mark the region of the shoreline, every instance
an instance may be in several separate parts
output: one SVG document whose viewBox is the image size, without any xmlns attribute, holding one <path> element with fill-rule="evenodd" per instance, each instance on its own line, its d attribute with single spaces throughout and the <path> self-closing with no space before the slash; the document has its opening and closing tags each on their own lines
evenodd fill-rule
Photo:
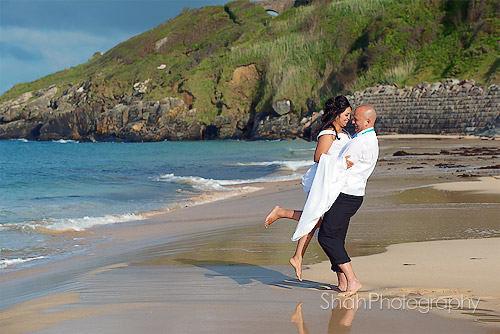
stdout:
<svg viewBox="0 0 500 334">
<path fill-rule="evenodd" d="M 101 233 L 112 239 L 119 239 L 130 241 L 134 239 L 138 240 L 137 227 L 140 226 L 155 230 L 158 223 L 171 221 L 178 222 L 182 222 L 181 218 L 184 214 L 189 215 L 187 211 L 193 210 L 198 213 L 203 210 L 203 207 L 219 203 L 224 207 L 226 202 L 239 201 L 250 196 L 259 196 L 272 194 L 276 187 L 281 187 L 285 191 L 302 193 L 300 182 L 299 180 L 288 180 L 279 182 L 256 183 L 252 185 L 252 190 L 248 192 L 232 192 L 226 197 L 214 197 L 208 200 L 192 201 L 190 206 L 179 205 L 172 209 L 133 213 L 132 214 L 144 217 L 144 220 L 134 220 L 122 223 L 98 225 L 86 230 L 80 231 L 51 231 L 50 234 L 63 234 L 68 236 L 84 234 L 89 236 Z M 438 190 L 443 190 L 449 192 L 467 192 L 498 195 L 500 194 L 500 189 L 495 187 L 500 180 L 500 176 L 494 177 L 482 177 L 475 181 L 446 182 L 424 185 L 428 188 L 431 187 Z M 26 272 L 39 272 L 44 270 L 38 265 L 11 270 L 0 275 L 0 283 L 4 277 L 22 275 Z M 188 231 L 189 232 L 177 234 L 173 237 L 190 237 L 192 233 Z M 222 227 L 219 225 L 208 228 L 206 231 L 219 231 Z M 97 246 L 98 251 L 104 249 L 115 246 L 112 244 Z M 143 240 L 153 237 L 154 233 L 143 233 Z M 57 259 L 49 263 L 49 266 L 60 261 L 63 261 L 67 258 L 63 256 L 63 259 Z M 134 238 L 127 238 L 130 234 L 134 234 Z M 85 257 L 87 254 L 78 254 L 77 256 Z M 240 226 L 238 223 L 229 227 L 236 227 Z M 222 216 L 214 219 L 222 219 Z M 201 210 L 197 209 L 201 206 Z M 127 231 L 121 231 L 123 229 Z"/>
<path fill-rule="evenodd" d="M 378 138 L 406 139 L 410 139 L 414 138 L 419 139 L 468 139 L 491 140 L 500 140 L 498 136 L 475 135 L 465 134 L 407 134 L 386 133 L 382 134 L 377 134 Z M 24 138 L 10 138 L 6 139 L 0 139 L 0 141 L 12 141 L 35 142 L 73 143 L 114 143 L 118 144 L 125 143 L 138 143 L 131 141 L 114 141 L 116 140 L 108 141 L 82 141 L 78 139 L 69 139 L 39 140 L 31 140 Z M 273 141 L 304 140 L 309 141 L 304 138 L 298 137 L 284 137 L 277 139 L 216 139 L 190 140 L 191 141 L 262 141 L 264 142 Z M 163 140 L 161 141 L 154 141 L 138 142 L 141 143 L 158 143 L 165 142 L 168 140 Z"/>
<path fill-rule="evenodd" d="M 241 301 L 253 299 L 253 291 L 264 300 L 261 308 L 278 307 L 280 298 L 286 300 L 286 319 L 270 321 L 276 326 L 289 321 L 291 312 L 300 299 L 304 301 L 304 313 L 320 305 L 321 284 L 331 284 L 330 269 L 322 271 L 328 278 L 299 283 L 287 263 L 296 244 L 289 242 L 295 223 L 276 223 L 266 230 L 262 227 L 265 216 L 276 204 L 291 208 L 301 208 L 305 198 L 299 180 L 252 185 L 264 188 L 251 193 L 155 215 L 141 221 L 99 226 L 85 232 L 88 237 L 99 241 L 99 246 L 88 253 L 0 276 L 0 288 L 2 295 L 0 318 L 8 320 L 22 312 L 39 315 L 49 310 L 55 313 L 64 312 L 46 323 L 62 332 L 75 329 L 78 324 L 90 325 L 89 318 L 105 323 L 114 320 L 112 314 L 130 315 L 132 311 L 161 310 L 170 314 L 172 307 L 181 306 L 176 300 L 191 300 L 194 292 L 203 302 L 194 302 L 192 307 L 197 310 L 212 306 L 210 299 L 218 292 L 237 314 L 246 310 Z M 381 161 L 376 174 L 370 179 L 366 202 L 352 221 L 348 238 L 349 254 L 353 253 L 353 261 L 372 256 L 388 256 L 392 247 L 404 247 L 415 241 L 438 239 L 466 239 L 471 236 L 488 240 L 500 235 L 495 232 L 496 220 L 493 215 L 499 202 L 498 194 L 475 194 L 469 190 L 460 195 L 455 190 L 447 191 L 433 189 L 435 183 L 445 184 L 457 181 L 457 177 L 437 168 L 432 169 L 432 174 L 408 171 L 405 160 L 401 160 L 395 173 L 386 174 L 387 169 L 393 167 L 390 161 Z M 325 257 L 317 245 L 310 245 L 304 267 L 324 266 Z M 109 287 L 109 282 L 119 281 L 127 278 L 123 285 L 134 284 L 134 290 L 129 290 L 120 301 L 108 302 L 106 296 L 118 296 L 119 284 Z M 477 231 L 467 232 L 458 227 L 453 217 L 471 219 L 482 213 L 481 221 L 472 221 Z M 435 328 L 447 328 L 450 324 L 438 313 L 436 318 L 427 314 L 424 320 L 434 324 Z M 470 322 L 470 316 L 458 315 L 459 322 L 474 332 L 489 332 Z M 425 222 L 431 227 L 435 218 L 443 219 L 440 234 L 427 234 Z M 103 312 L 103 317 L 88 311 L 88 297 Z M 160 301 L 132 304 L 156 293 L 163 296 Z M 173 279 L 184 284 L 174 287 L 161 283 L 163 279 Z M 376 318 L 382 321 L 393 313 L 377 313 Z M 386 156 L 396 149 L 391 145 L 380 157 Z M 156 282 L 160 285 L 148 288 L 145 282 Z M 372 314 L 359 310 L 364 319 Z M 34 309 L 40 298 L 46 303 Z M 416 317 L 415 312 L 398 316 Z M 73 309 L 75 313 L 70 318 L 66 312 Z M 416 291 L 428 293 L 415 284 Z M 429 209 L 423 212 L 418 205 L 423 205 Z M 186 284 L 192 279 L 200 285 Z M 418 161 L 428 162 L 426 155 Z M 255 310 L 248 312 L 259 318 Z M 388 238 L 374 237 L 378 233 Z M 309 314 L 307 318 L 312 319 L 317 315 Z M 149 323 L 140 322 L 146 329 Z M 484 207 L 484 201 L 493 204 Z M 373 284 L 374 292 L 380 286 Z M 399 175 L 411 175 L 411 179 Z M 414 159 L 407 163 L 417 164 Z M 494 231 L 489 235 L 481 232 Z M 186 321 L 178 320 L 188 327 Z"/>
</svg>

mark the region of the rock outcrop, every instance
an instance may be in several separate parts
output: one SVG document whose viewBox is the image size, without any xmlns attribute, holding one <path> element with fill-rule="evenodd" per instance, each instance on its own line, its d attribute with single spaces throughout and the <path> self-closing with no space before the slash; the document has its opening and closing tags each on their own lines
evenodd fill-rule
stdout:
<svg viewBox="0 0 500 334">
<path fill-rule="evenodd" d="M 272 105 L 273 110 L 279 115 L 282 116 L 289 113 L 293 110 L 293 102 L 287 99 L 283 99 L 285 100 L 279 100 L 274 102 Z"/>
<path fill-rule="evenodd" d="M 16 100 L 6 102 L 0 105 L 0 139 L 23 138 L 35 140 L 49 140 L 68 139 L 92 141 L 122 140 L 127 141 L 195 140 L 203 139 L 203 132 L 206 127 L 196 120 L 196 110 L 187 110 L 186 106 L 182 100 L 177 98 L 166 98 L 159 101 L 131 101 L 127 99 L 109 109 L 102 105 L 96 104 L 90 106 L 83 104 L 87 97 L 85 89 L 70 87 L 57 97 L 57 87 L 51 87 L 37 92 L 34 96 L 30 93 L 24 94 Z"/>
<path fill-rule="evenodd" d="M 267 11 L 272 11 L 278 14 L 280 14 L 285 10 L 294 7 L 295 3 L 295 0 L 262 0 L 257 2 L 257 4 L 261 6 Z"/>
</svg>

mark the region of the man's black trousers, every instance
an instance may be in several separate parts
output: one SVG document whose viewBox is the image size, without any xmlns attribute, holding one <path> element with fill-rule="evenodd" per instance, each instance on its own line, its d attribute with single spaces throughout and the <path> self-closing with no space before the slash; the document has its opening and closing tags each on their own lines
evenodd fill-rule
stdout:
<svg viewBox="0 0 500 334">
<path fill-rule="evenodd" d="M 323 219 L 318 236 L 318 240 L 322 248 L 329 258 L 332 265 L 332 270 L 338 272 L 343 272 L 337 265 L 349 262 L 351 261 L 345 249 L 345 240 L 350 220 L 350 219 L 357 211 L 361 205 L 363 200 L 363 196 L 357 196 L 341 193 L 329 210 L 324 214 Z"/>
</svg>

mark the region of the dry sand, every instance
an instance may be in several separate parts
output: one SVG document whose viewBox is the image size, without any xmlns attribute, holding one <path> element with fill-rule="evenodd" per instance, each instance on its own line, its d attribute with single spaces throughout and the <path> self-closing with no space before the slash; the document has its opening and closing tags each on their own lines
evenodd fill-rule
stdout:
<svg viewBox="0 0 500 334">
<path fill-rule="evenodd" d="M 397 309 L 379 309 L 364 301 L 354 307 L 340 309 L 338 304 L 325 306 L 325 296 L 335 298 L 333 275 L 317 243 L 312 243 L 305 258 L 306 267 L 303 282 L 297 281 L 291 268 L 286 264 L 295 247 L 289 240 L 295 224 L 278 221 L 267 230 L 262 227 L 264 217 L 277 204 L 291 208 L 301 208 L 305 198 L 298 181 L 262 185 L 262 190 L 233 198 L 158 215 L 143 221 L 93 229 L 85 235 L 101 242 L 90 254 L 56 262 L 49 266 L 0 276 L 0 333 L 81 333 L 192 332 L 213 333 L 254 332 L 258 331 L 284 333 L 307 330 L 311 332 L 392 333 L 498 333 L 499 259 L 498 192 L 458 192 L 455 184 L 449 189 L 447 183 L 474 182 L 475 190 L 484 190 L 489 179 L 477 181 L 472 175 L 489 178 L 497 176 L 500 159 L 496 153 L 497 143 L 475 139 L 381 137 L 381 158 L 376 170 L 369 182 L 365 202 L 351 223 L 347 244 L 356 271 L 364 284 L 360 297 L 374 293 L 395 299 L 405 296 L 424 299 L 462 296 L 480 299 L 480 312 L 476 313 L 464 309 L 452 311 L 449 319 L 448 310 L 439 310 L 440 300 L 429 313 Z M 398 149 L 413 153 L 406 156 L 392 156 Z M 484 236 L 496 238 L 435 241 L 424 240 L 480 238 Z"/>
<path fill-rule="evenodd" d="M 454 191 L 464 191 L 477 193 L 488 194 L 500 194 L 500 176 L 494 177 L 484 177 L 480 178 L 476 181 L 443 183 L 435 185 L 434 188 L 439 190 Z"/>
</svg>

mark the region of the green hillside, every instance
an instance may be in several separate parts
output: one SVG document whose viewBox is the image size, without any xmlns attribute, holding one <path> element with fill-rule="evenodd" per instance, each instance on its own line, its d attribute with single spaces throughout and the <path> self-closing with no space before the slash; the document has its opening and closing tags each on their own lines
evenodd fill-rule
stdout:
<svg viewBox="0 0 500 334">
<path fill-rule="evenodd" d="M 126 98 L 149 100 L 157 100 L 167 97 L 180 97 L 198 111 L 195 117 L 206 122 L 221 114 L 247 113 L 250 109 L 260 112 L 271 111 L 271 102 L 285 98 L 292 100 L 298 113 L 320 104 L 328 97 L 340 93 L 348 93 L 381 83 L 393 83 L 402 86 L 424 81 L 432 82 L 445 78 L 471 78 L 485 85 L 500 82 L 500 3 L 496 0 L 455 1 L 435 0 L 383 0 L 297 1 L 296 6 L 275 17 L 270 16 L 263 8 L 252 2 L 242 0 L 228 3 L 224 6 L 212 6 L 185 12 L 153 29 L 121 43 L 101 56 L 97 56 L 86 63 L 45 77 L 33 82 L 18 84 L 0 98 L 0 103 L 30 91 L 35 91 L 53 84 L 61 88 L 58 95 L 70 84 L 78 86 L 85 85 L 90 92 L 87 104 L 98 103 L 107 108 Z M 134 84 L 148 80 L 146 90 L 142 95 L 134 91 Z M 245 66 L 241 72 L 234 72 L 239 66 Z M 157 69 L 162 64 L 167 66 L 163 69 Z"/>
</svg>

